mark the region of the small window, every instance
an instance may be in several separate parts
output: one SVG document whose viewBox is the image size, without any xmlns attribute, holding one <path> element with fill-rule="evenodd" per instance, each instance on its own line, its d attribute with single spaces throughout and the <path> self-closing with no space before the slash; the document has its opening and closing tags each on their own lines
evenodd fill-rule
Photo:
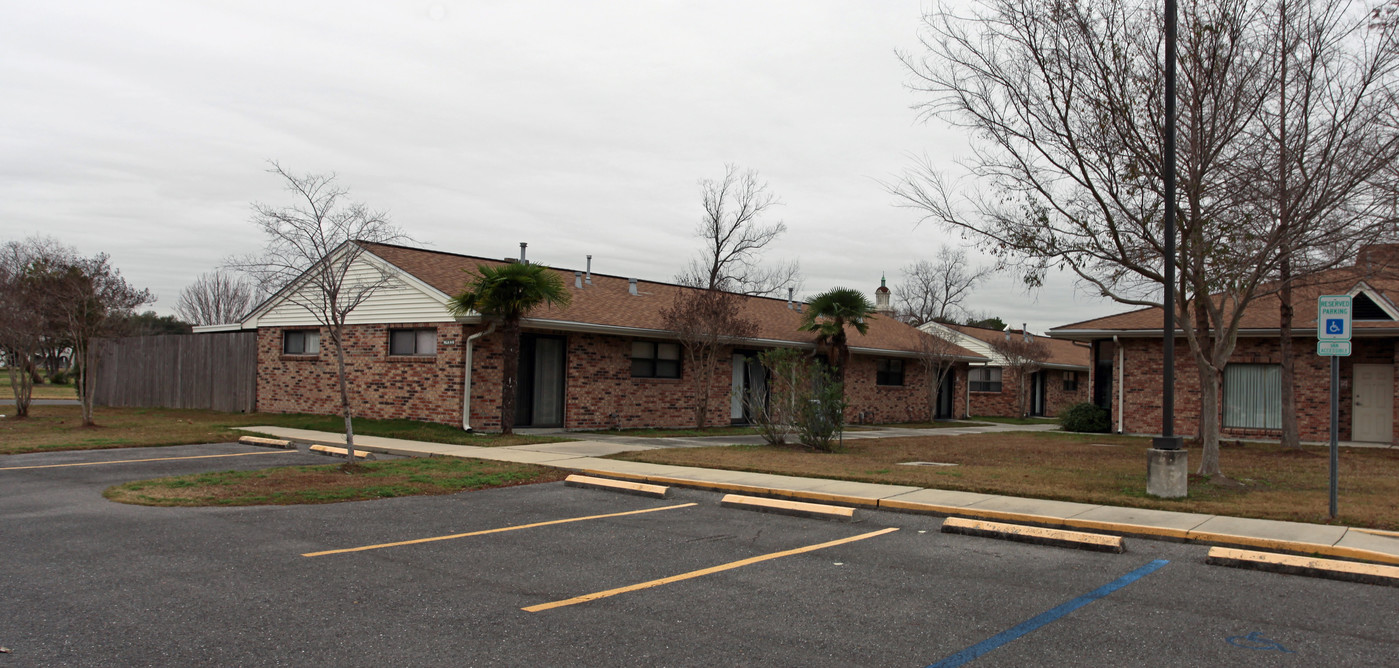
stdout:
<svg viewBox="0 0 1399 668">
<path fill-rule="evenodd" d="M 998 367 L 977 367 L 969 369 L 969 389 L 973 392 L 981 392 L 998 393 L 1002 391 L 1002 369 Z"/>
<path fill-rule="evenodd" d="M 390 330 L 390 355 L 401 356 L 430 356 L 436 354 L 436 339 L 437 331 L 434 327 L 426 329 L 396 329 Z"/>
<path fill-rule="evenodd" d="M 903 360 L 897 359 L 876 359 L 876 381 L 877 385 L 888 386 L 900 386 L 904 385 L 904 364 Z"/>
<path fill-rule="evenodd" d="M 320 335 L 319 330 L 286 330 L 284 336 L 283 353 L 287 355 L 317 355 L 320 351 L 319 343 Z"/>
<path fill-rule="evenodd" d="M 680 343 L 663 343 L 640 341 L 633 341 L 631 353 L 631 376 L 642 378 L 681 378 Z"/>
<path fill-rule="evenodd" d="M 1063 390 L 1066 392 L 1076 392 L 1078 388 L 1078 372 L 1074 371 L 1063 371 Z"/>
</svg>

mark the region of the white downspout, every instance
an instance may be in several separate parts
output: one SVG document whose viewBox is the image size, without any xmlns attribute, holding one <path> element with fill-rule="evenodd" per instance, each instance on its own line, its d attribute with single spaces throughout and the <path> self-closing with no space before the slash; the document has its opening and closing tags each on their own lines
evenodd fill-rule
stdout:
<svg viewBox="0 0 1399 668">
<path fill-rule="evenodd" d="M 1117 421 L 1117 433 L 1124 433 L 1124 420 L 1125 412 L 1123 380 L 1124 351 L 1118 340 L 1118 336 L 1114 334 L 1113 339 L 1117 354 L 1117 362 L 1115 369 L 1117 377 L 1116 382 L 1118 410 Z"/>
<path fill-rule="evenodd" d="M 471 388 L 474 343 L 477 339 L 494 332 L 497 322 L 491 321 L 486 329 L 466 337 L 464 356 L 463 397 L 462 429 L 468 433 L 473 431 L 470 422 Z"/>
</svg>

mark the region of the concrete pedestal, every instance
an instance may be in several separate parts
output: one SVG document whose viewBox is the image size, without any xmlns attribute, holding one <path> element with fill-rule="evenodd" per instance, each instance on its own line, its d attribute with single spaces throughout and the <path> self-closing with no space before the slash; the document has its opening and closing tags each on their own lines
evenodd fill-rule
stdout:
<svg viewBox="0 0 1399 668">
<path fill-rule="evenodd" d="M 1187 495 L 1188 468 L 1187 451 L 1183 449 L 1148 449 L 1148 465 L 1147 494 L 1163 498 L 1181 498 Z"/>
</svg>

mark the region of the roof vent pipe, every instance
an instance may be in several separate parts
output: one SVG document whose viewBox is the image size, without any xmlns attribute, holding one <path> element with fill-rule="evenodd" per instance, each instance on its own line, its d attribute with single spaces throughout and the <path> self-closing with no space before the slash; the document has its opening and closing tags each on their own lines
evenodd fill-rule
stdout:
<svg viewBox="0 0 1399 668">
<path fill-rule="evenodd" d="M 583 288 L 582 276 L 582 272 L 575 271 L 575 275 L 574 288 Z"/>
<path fill-rule="evenodd" d="M 526 254 L 527 242 L 520 242 L 520 254 L 519 261 L 522 263 L 527 263 Z"/>
<path fill-rule="evenodd" d="M 590 253 L 586 256 L 587 260 L 587 270 L 585 278 L 585 283 L 589 285 L 593 284 L 592 283 L 591 276 L 591 268 L 592 256 Z"/>
<path fill-rule="evenodd" d="M 788 287 L 787 292 L 788 292 L 787 299 L 787 307 L 789 310 L 793 308 L 793 301 L 794 287 Z"/>
<path fill-rule="evenodd" d="M 1022 323 L 1022 332 L 1023 340 L 1027 343 L 1031 341 L 1032 337 L 1028 331 L 1026 323 Z"/>
<path fill-rule="evenodd" d="M 634 295 L 638 295 L 637 278 L 629 278 L 629 294 Z"/>
</svg>

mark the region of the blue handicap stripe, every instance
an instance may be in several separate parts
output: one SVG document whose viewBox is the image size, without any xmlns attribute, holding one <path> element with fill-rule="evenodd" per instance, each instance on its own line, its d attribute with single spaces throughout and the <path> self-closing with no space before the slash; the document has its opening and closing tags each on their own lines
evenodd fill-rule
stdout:
<svg viewBox="0 0 1399 668">
<path fill-rule="evenodd" d="M 952 668 L 963 665 L 1097 600 L 1102 598 L 1155 571 L 1168 563 L 1168 560 L 1155 560 L 1112 582 L 1084 595 L 1069 601 L 931 665 L 927 668 Z"/>
</svg>

